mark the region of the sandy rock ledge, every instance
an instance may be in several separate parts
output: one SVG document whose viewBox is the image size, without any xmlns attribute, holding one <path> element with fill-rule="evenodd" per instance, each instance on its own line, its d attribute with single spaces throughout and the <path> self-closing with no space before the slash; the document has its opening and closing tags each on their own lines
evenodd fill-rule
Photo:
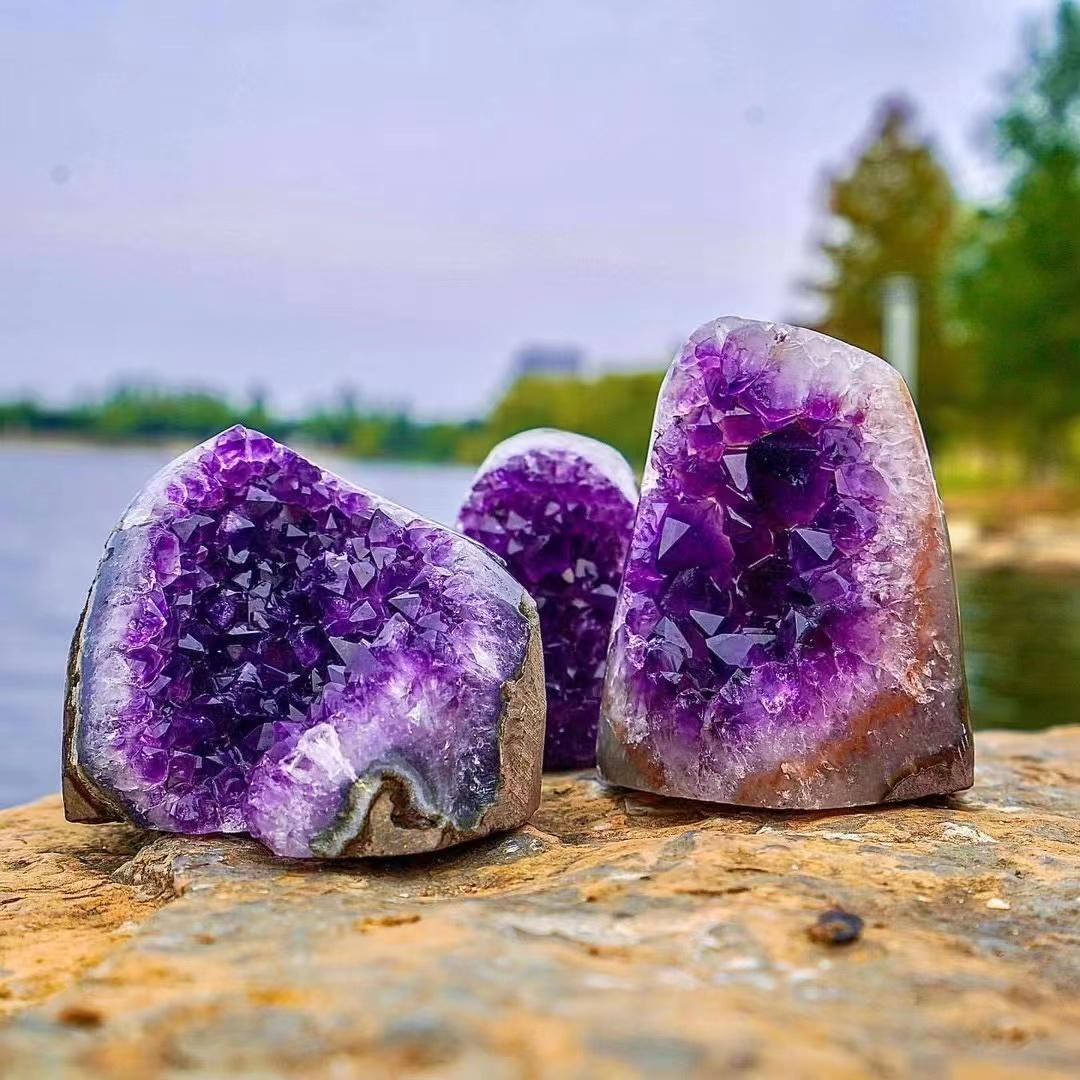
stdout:
<svg viewBox="0 0 1080 1080">
<path fill-rule="evenodd" d="M 120 826 L 86 827 L 64 823 L 58 796 L 0 814 L 0 1074 L 7 1077 L 575 1077 L 697 1076 L 1008 1078 L 1075 1076 L 1080 1047 L 1080 727 L 1039 734 L 982 734 L 976 787 L 961 797 L 881 810 L 806 814 L 730 812 L 603 787 L 586 773 L 550 776 L 532 826 L 460 849 L 406 860 L 312 866 L 272 860 L 250 841 L 161 837 Z M 830 945 L 807 931 L 831 907 L 861 916 L 863 935 L 852 944 Z"/>
</svg>

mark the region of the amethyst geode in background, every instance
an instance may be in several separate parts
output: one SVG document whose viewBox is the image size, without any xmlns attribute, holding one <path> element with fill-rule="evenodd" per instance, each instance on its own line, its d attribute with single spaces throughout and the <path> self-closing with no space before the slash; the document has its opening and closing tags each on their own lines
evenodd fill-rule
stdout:
<svg viewBox="0 0 1080 1080">
<path fill-rule="evenodd" d="M 264 435 L 235 426 L 164 467 L 136 498 L 110 538 L 73 643 L 66 710 L 64 795 L 68 817 L 79 821 L 128 820 L 150 828 L 187 833 L 248 832 L 278 854 L 298 857 L 396 854 L 430 850 L 522 823 L 538 805 L 544 718 L 542 659 L 534 604 L 520 585 L 477 544 L 328 473 Z"/>
<path fill-rule="evenodd" d="M 516 579 L 534 596 L 540 616 L 546 673 L 547 719 L 544 764 L 547 769 L 577 768 L 595 764 L 598 716 L 612 616 L 630 536 L 637 493 L 633 475 L 625 459 L 609 445 L 579 435 L 551 429 L 538 429 L 515 435 L 496 446 L 481 466 L 459 516 L 459 529 L 503 557 Z"/>
<path fill-rule="evenodd" d="M 918 421 L 902 377 L 884 361 L 838 341 L 800 328 L 725 318 L 698 329 L 676 359 L 661 390 L 630 554 L 616 610 L 600 726 L 599 765 L 612 782 L 668 794 L 743 805 L 783 808 L 824 808 L 892 801 L 962 789 L 972 783 L 973 756 L 955 592 L 943 515 Z"/>
</svg>

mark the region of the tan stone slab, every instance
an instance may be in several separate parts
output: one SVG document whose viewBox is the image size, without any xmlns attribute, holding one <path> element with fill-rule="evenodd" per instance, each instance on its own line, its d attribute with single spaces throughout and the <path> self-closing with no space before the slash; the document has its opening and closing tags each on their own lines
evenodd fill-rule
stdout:
<svg viewBox="0 0 1080 1080">
<path fill-rule="evenodd" d="M 0 1077 L 572 1077 L 699 1076 L 1005 1078 L 1076 1076 L 1080 1055 L 1080 727 L 1041 734 L 983 733 L 976 787 L 958 798 L 874 810 L 802 814 L 736 812 L 606 788 L 585 774 L 548 777 L 540 810 L 529 827 L 458 850 L 404 860 L 312 866 L 273 860 L 251 841 L 154 836 L 121 826 L 86 827 L 64 823 L 58 796 L 0 814 L 0 1008 Z M 837 905 L 864 918 L 863 938 L 845 947 L 818 943 L 806 932 L 821 912 Z"/>
</svg>

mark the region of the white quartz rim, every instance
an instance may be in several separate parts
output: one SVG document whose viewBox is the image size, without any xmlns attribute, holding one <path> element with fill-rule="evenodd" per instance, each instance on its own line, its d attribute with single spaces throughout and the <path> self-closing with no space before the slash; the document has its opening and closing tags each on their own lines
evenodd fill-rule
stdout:
<svg viewBox="0 0 1080 1080">
<path fill-rule="evenodd" d="M 617 487 L 630 503 L 636 505 L 638 492 L 635 475 L 625 457 L 609 444 L 577 433 L 551 428 L 538 428 L 521 432 L 498 443 L 489 453 L 480 466 L 476 474 L 478 478 L 505 465 L 512 459 L 530 453 L 571 455 L 579 457 L 591 464 Z"/>
</svg>

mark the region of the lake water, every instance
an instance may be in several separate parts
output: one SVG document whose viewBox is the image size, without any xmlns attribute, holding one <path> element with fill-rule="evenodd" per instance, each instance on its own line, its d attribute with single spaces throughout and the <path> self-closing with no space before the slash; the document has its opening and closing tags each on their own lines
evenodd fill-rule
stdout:
<svg viewBox="0 0 1080 1080">
<path fill-rule="evenodd" d="M 5 484 L 0 495 L 0 806 L 13 805 L 58 788 L 60 716 L 67 647 L 106 536 L 134 492 L 170 456 L 167 451 L 0 444 L 0 465 Z M 1080 667 L 1080 580 L 1000 574 L 961 575 L 961 593 L 975 725 L 1039 727 L 1072 721 Z M 342 475 L 438 521 L 452 522 L 472 475 L 471 469 L 348 461 L 318 456 Z"/>
</svg>

